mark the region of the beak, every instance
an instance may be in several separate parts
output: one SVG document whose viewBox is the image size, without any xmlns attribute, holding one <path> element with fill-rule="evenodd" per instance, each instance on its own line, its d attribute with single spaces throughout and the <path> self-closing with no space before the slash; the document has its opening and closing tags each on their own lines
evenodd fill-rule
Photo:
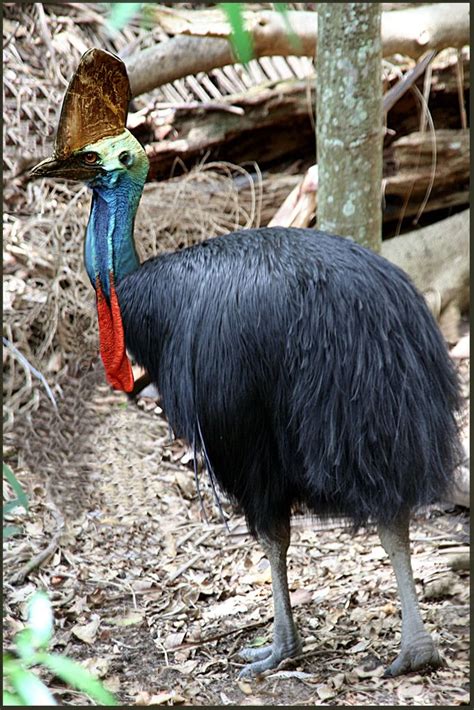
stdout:
<svg viewBox="0 0 474 710">
<path fill-rule="evenodd" d="M 58 159 L 53 157 L 45 159 L 30 170 L 30 177 L 35 178 L 49 177 L 58 178 L 62 178 L 79 181 L 88 181 L 97 176 L 97 168 L 78 165 L 74 158 Z"/>
</svg>

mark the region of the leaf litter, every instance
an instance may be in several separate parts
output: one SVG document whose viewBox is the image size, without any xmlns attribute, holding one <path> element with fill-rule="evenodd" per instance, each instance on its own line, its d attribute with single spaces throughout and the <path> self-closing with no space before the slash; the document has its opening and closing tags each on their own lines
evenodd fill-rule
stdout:
<svg viewBox="0 0 474 710">
<path fill-rule="evenodd" d="M 414 574 L 427 627 L 437 638 L 447 665 L 435 672 L 392 679 L 381 678 L 384 669 L 397 652 L 400 638 L 399 604 L 393 573 L 374 530 L 365 529 L 355 537 L 338 521 L 320 522 L 302 517 L 295 519 L 289 557 L 289 583 L 296 619 L 304 642 L 302 655 L 257 680 L 238 681 L 240 646 L 270 643 L 272 627 L 271 585 L 268 560 L 246 533 L 243 519 L 220 497 L 230 532 L 223 526 L 208 479 L 201 475 L 201 493 L 209 522 L 205 522 L 194 484 L 192 457 L 180 441 L 169 444 L 167 425 L 160 412 L 127 402 L 123 396 L 104 387 L 99 363 L 78 382 L 72 380 L 64 392 L 57 415 L 45 402 L 39 412 L 53 429 L 63 422 L 67 447 L 61 451 L 61 467 L 54 466 L 33 428 L 27 432 L 29 446 L 23 446 L 18 475 L 30 495 L 30 510 L 12 521 L 24 526 L 24 535 L 6 542 L 5 644 L 24 623 L 26 599 L 36 587 L 48 590 L 55 610 L 55 649 L 83 662 L 126 704 L 201 705 L 241 704 L 330 705 L 468 705 L 469 597 L 468 570 L 450 568 L 451 552 L 467 549 L 469 516 L 464 509 L 446 504 L 419 512 L 411 526 Z M 16 569 L 47 546 L 60 525 L 57 550 L 20 580 L 15 580 Z M 49 677 L 50 686 L 66 704 L 85 704 L 84 696 L 68 692 Z M 433 595 L 432 584 L 440 585 Z"/>
<path fill-rule="evenodd" d="M 58 61 L 50 62 L 38 26 L 38 6 L 9 4 L 6 29 L 6 225 L 5 242 L 7 335 L 37 367 L 45 367 L 59 406 L 57 413 L 12 358 L 6 362 L 6 415 L 4 454 L 29 495 L 29 512 L 16 508 L 7 517 L 23 531 L 4 543 L 4 642 L 7 649 L 26 622 L 26 603 L 36 588 L 48 591 L 55 613 L 53 650 L 81 661 L 126 705 L 469 705 L 469 569 L 453 566 L 450 557 L 467 549 L 469 516 L 465 509 L 443 504 L 417 514 L 411 525 L 414 572 L 427 629 L 436 634 L 446 665 L 436 672 L 385 680 L 380 674 L 398 651 L 400 632 L 399 602 L 392 570 L 373 530 L 362 530 L 355 539 L 338 521 L 295 520 L 289 556 L 289 589 L 304 644 L 302 655 L 257 680 L 238 681 L 240 646 L 268 644 L 272 630 L 271 584 L 267 559 L 246 533 L 244 521 L 223 500 L 222 505 L 231 532 L 226 532 L 205 475 L 201 474 L 202 498 L 209 522 L 205 521 L 194 484 L 192 453 L 180 442 L 168 442 L 168 428 L 157 401 L 143 398 L 135 406 L 105 386 L 101 366 L 96 363 L 97 335 L 89 287 L 80 269 L 81 248 L 88 207 L 84 188 L 23 183 L 22 172 L 32 158 L 49 154 L 64 84 L 86 47 L 104 43 L 117 51 L 140 36 L 138 25 L 117 36 L 117 45 L 104 35 L 103 19 L 84 4 L 61 5 L 61 15 L 46 9 Z M 205 167 L 178 180 L 147 188 L 137 225 L 145 252 L 154 253 L 160 244 L 176 247 L 177 239 L 192 240 L 197 226 L 206 235 L 253 224 L 255 206 L 235 202 L 229 166 Z M 468 439 L 469 356 L 465 338 L 455 351 L 467 404 L 462 429 Z M 88 699 L 44 674 L 51 690 L 65 705 L 87 705 Z M 211 188 L 214 207 L 196 218 L 194 204 L 206 185 Z M 175 209 L 178 202 L 194 205 L 188 213 Z M 20 92 L 25 115 L 18 112 Z M 157 230 L 157 203 L 162 228 Z"/>
</svg>

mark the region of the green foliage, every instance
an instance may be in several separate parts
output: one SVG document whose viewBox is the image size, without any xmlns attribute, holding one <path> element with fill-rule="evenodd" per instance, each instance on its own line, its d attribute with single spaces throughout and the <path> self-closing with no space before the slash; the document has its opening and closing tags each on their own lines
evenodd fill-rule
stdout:
<svg viewBox="0 0 474 710">
<path fill-rule="evenodd" d="M 113 695 L 106 690 L 101 683 L 80 665 L 64 656 L 46 652 L 53 633 L 53 616 L 51 604 L 46 594 L 42 592 L 36 592 L 30 600 L 28 611 L 28 626 L 15 636 L 15 647 L 16 655 L 3 654 L 4 687 L 3 694 L 3 706 L 35 706 L 44 705 L 53 706 L 57 705 L 52 693 L 31 669 L 40 666 L 48 669 L 57 677 L 72 687 L 86 694 L 100 705 L 116 706 L 117 702 Z"/>
<path fill-rule="evenodd" d="M 242 63 L 249 62 L 253 55 L 253 49 L 251 36 L 245 28 L 243 16 L 243 3 L 219 3 L 219 5 L 225 13 L 232 29 L 231 41 L 237 56 Z"/>
<path fill-rule="evenodd" d="M 109 26 L 115 30 L 120 30 L 129 23 L 132 18 L 141 10 L 143 3 L 111 3 L 110 6 L 111 10 L 108 19 Z"/>
<path fill-rule="evenodd" d="M 219 5 L 226 14 L 232 29 L 231 41 L 238 59 L 243 63 L 250 61 L 253 56 L 252 38 L 245 28 L 244 17 L 243 13 L 245 7 L 245 3 L 219 3 Z M 281 14 L 285 22 L 290 42 L 295 48 L 299 46 L 300 41 L 292 28 L 289 20 L 287 3 L 273 3 L 273 8 Z"/>
<path fill-rule="evenodd" d="M 26 510 L 28 510 L 28 499 L 22 487 L 10 467 L 4 463 L 3 466 L 3 476 L 10 485 L 15 493 L 16 497 L 3 504 L 3 517 L 16 507 L 21 506 Z M 21 532 L 21 528 L 16 526 L 8 525 L 3 527 L 3 538 L 4 540 Z"/>
<path fill-rule="evenodd" d="M 26 628 L 17 634 L 14 641 L 15 653 L 3 653 L 3 670 L 4 674 L 3 701 L 4 706 L 53 706 L 57 704 L 50 691 L 33 671 L 34 667 L 41 666 L 48 669 L 67 684 L 84 693 L 101 705 L 117 705 L 115 698 L 103 686 L 80 665 L 64 656 L 48 653 L 46 649 L 51 641 L 53 630 L 53 614 L 51 604 L 45 592 L 37 592 L 30 600 L 28 607 L 28 622 Z M 3 516 L 19 505 L 28 510 L 28 499 L 21 485 L 8 465 L 3 464 L 3 476 L 10 485 L 16 497 L 3 504 Z M 3 526 L 3 539 L 18 533 L 22 530 L 14 526 Z"/>
<path fill-rule="evenodd" d="M 288 7 L 286 3 L 273 3 L 273 7 L 281 14 L 285 23 L 290 43 L 295 49 L 299 48 L 301 43 L 300 38 L 296 34 L 293 29 L 290 22 L 288 14 Z"/>
</svg>

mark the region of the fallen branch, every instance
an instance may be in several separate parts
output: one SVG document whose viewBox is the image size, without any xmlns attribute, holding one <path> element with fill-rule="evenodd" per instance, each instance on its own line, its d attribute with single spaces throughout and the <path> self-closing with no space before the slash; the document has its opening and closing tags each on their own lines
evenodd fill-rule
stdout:
<svg viewBox="0 0 474 710">
<path fill-rule="evenodd" d="M 454 555 L 447 560 L 449 567 L 455 571 L 464 570 L 470 570 L 470 555 L 469 550 L 467 550 Z"/>
<path fill-rule="evenodd" d="M 130 124 L 136 131 L 146 133 L 151 166 L 149 179 L 168 178 L 176 164 L 189 168 L 206 154 L 212 160 L 224 160 L 240 164 L 250 161 L 256 161 L 261 168 L 280 159 L 295 156 L 314 155 L 315 147 L 314 126 L 315 82 L 310 77 L 269 83 L 241 93 L 223 97 L 219 103 L 219 110 L 208 111 L 205 106 L 197 108 L 195 104 L 170 106 L 159 103 L 151 105 L 145 116 L 143 111 L 131 115 Z M 421 75 L 432 57 L 429 52 L 424 59 L 385 93 L 384 108 L 388 112 L 388 127 L 392 134 L 395 127 L 398 136 L 416 132 L 419 127 L 419 107 L 414 97 L 406 92 L 414 86 L 423 90 L 423 79 Z M 451 130 L 459 125 L 458 100 L 458 87 L 456 79 L 456 59 L 451 56 L 434 61 L 431 74 L 430 111 L 435 124 Z M 466 56 L 463 60 L 464 94 L 469 91 L 469 62 Z M 386 148 L 386 160 L 397 159 L 391 153 L 396 149 L 401 152 L 397 146 Z M 430 156 L 433 149 L 430 134 L 426 133 L 425 139 Z M 407 146 L 407 155 L 412 155 L 414 146 Z M 469 164 L 467 153 L 465 163 Z M 466 138 L 462 147 L 466 148 Z M 153 137 L 150 144 L 150 132 Z"/>
<path fill-rule="evenodd" d="M 137 96 L 159 86 L 191 74 L 208 71 L 237 61 L 229 42 L 230 28 L 220 10 L 201 10 L 184 11 L 159 6 L 155 10 L 155 16 L 167 33 L 179 35 L 125 58 L 133 96 Z M 417 58 L 430 49 L 440 50 L 450 46 L 459 48 L 469 43 L 469 3 L 438 3 L 382 13 L 382 41 L 384 57 L 398 53 Z M 315 56 L 317 41 L 317 13 L 304 11 L 293 11 L 289 13 L 289 20 L 299 41 L 297 45 L 293 44 L 284 21 L 279 12 L 267 11 L 245 11 L 244 15 L 247 27 L 252 37 L 254 57 L 273 56 Z"/>
<path fill-rule="evenodd" d="M 208 153 L 212 159 L 222 159 L 221 151 L 225 151 L 225 160 L 242 164 L 250 160 L 263 164 L 282 157 L 300 147 L 301 149 L 310 142 L 314 143 L 314 129 L 310 119 L 313 103 L 308 94 L 306 81 L 280 81 L 277 87 L 260 87 L 256 90 L 224 98 L 223 102 L 242 109 L 243 115 L 221 111 L 211 113 L 176 109 L 170 110 L 167 125 L 172 127 L 173 139 L 160 139 L 160 132 L 164 126 L 154 126 L 157 140 L 149 146 L 150 173 L 149 178 L 163 177 L 168 178 L 174 164 L 179 160 L 188 166 Z"/>
<path fill-rule="evenodd" d="M 391 222 L 398 219 L 417 215 L 428 191 L 429 197 L 422 211 L 426 212 L 469 204 L 469 131 L 440 130 L 433 134 L 416 132 L 393 142 L 384 152 L 384 222 Z M 269 225 L 307 227 L 314 221 L 317 201 L 317 173 L 313 165 L 304 177 L 271 175 L 264 178 L 264 202 L 262 206 L 262 222 Z M 437 159 L 434 169 L 431 162 L 435 144 Z M 272 205 L 274 210 L 269 218 Z"/>
<path fill-rule="evenodd" d="M 9 580 L 9 583 L 14 584 L 21 584 L 30 573 L 35 569 L 39 567 L 51 557 L 58 547 L 62 532 L 62 529 L 56 533 L 47 547 L 36 555 L 30 560 L 17 572 L 12 575 Z"/>
<path fill-rule="evenodd" d="M 441 129 L 434 132 L 414 132 L 395 141 L 384 151 L 384 163 L 394 165 L 393 174 L 386 174 L 385 196 L 392 195 L 404 198 L 407 193 L 407 186 L 410 186 L 411 199 L 417 202 L 423 197 L 428 187 L 432 183 L 431 191 L 434 197 L 441 188 L 443 193 L 464 189 L 468 192 L 470 167 L 469 130 L 451 130 Z M 432 163 L 434 149 L 436 149 L 436 163 L 434 173 Z"/>
<path fill-rule="evenodd" d="M 439 321 L 440 327 L 448 342 L 457 342 L 461 313 L 467 309 L 469 301 L 469 209 L 428 226 L 382 242 L 382 255 L 400 267 L 409 274 L 417 287 L 425 296 L 430 308 Z"/>
</svg>

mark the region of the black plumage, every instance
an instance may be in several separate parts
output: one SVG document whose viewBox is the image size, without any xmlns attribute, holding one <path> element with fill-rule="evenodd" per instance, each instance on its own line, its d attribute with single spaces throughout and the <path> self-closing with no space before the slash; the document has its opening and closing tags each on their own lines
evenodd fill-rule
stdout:
<svg viewBox="0 0 474 710">
<path fill-rule="evenodd" d="M 424 301 L 404 273 L 388 261 L 350 241 L 314 230 L 272 228 L 237 232 L 146 261 L 117 285 L 128 350 L 157 383 L 168 420 L 176 435 L 192 443 L 196 436 L 221 487 L 242 506 L 252 532 L 267 533 L 298 504 L 319 515 L 345 515 L 357 526 L 371 520 L 389 523 L 405 508 L 431 503 L 444 495 L 458 454 L 454 412 L 459 401 L 456 375 L 440 333 Z"/>
<path fill-rule="evenodd" d="M 239 231 L 139 264 L 133 240 L 133 223 L 148 170 L 147 153 L 123 125 L 130 93 L 125 65 L 119 58 L 96 48 L 85 53 L 66 93 L 53 157 L 43 161 L 32 170 L 34 176 L 86 180 L 93 193 L 84 251 L 86 270 L 96 291 L 101 353 L 108 382 L 130 394 L 137 390 L 124 344 L 158 387 L 168 420 L 176 435 L 202 451 L 212 475 L 241 508 L 270 561 L 274 606 L 273 644 L 240 652 L 251 663 L 242 669 L 243 676 L 260 673 L 299 653 L 302 647 L 291 611 L 286 564 L 292 509 L 304 507 L 317 516 L 342 515 L 356 527 L 373 520 L 392 563 L 400 595 L 402 614 L 401 652 L 386 671 L 390 675 L 441 665 L 441 657 L 421 618 L 410 561 L 409 514 L 415 507 L 436 501 L 446 493 L 460 454 L 456 420 L 459 398 L 457 378 L 442 337 L 424 301 L 405 274 L 384 259 L 346 239 L 311 230 L 273 228 Z"/>
</svg>

